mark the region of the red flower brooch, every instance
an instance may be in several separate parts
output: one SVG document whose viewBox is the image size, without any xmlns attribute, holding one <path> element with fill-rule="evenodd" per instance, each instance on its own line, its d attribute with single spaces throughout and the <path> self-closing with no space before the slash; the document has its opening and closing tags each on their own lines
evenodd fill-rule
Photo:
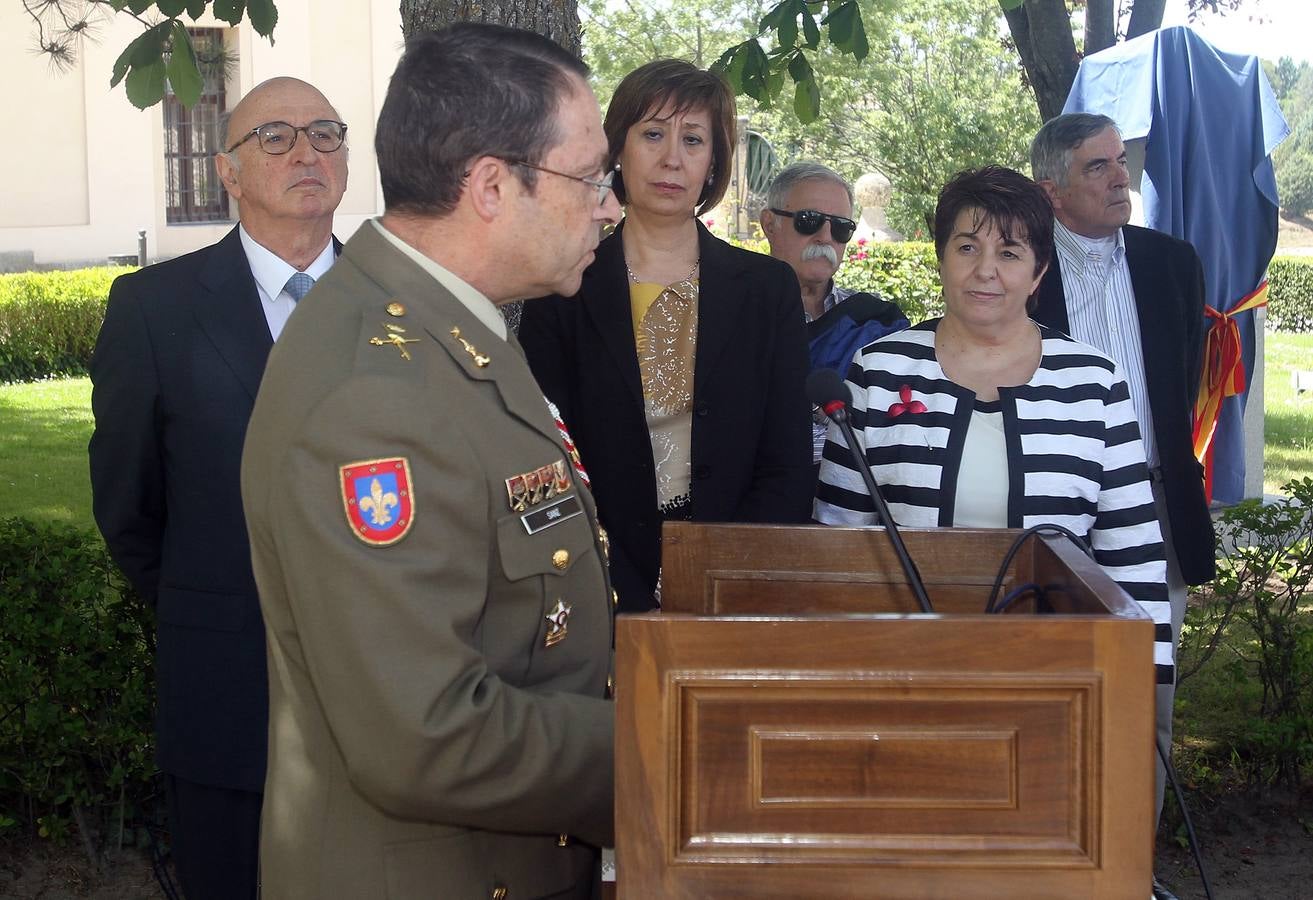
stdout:
<svg viewBox="0 0 1313 900">
<path fill-rule="evenodd" d="M 910 385 L 904 384 L 899 391 L 900 401 L 891 405 L 888 410 L 888 416 L 892 418 L 900 416 L 905 412 L 915 414 L 927 412 L 927 408 L 924 403 L 918 400 L 913 400 Z"/>
</svg>

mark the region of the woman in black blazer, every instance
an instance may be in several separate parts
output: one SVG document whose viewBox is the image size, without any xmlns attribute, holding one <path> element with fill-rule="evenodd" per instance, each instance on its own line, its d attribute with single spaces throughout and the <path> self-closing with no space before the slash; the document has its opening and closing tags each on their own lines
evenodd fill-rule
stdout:
<svg viewBox="0 0 1313 900">
<path fill-rule="evenodd" d="M 814 481 L 810 447 L 810 408 L 803 388 L 809 364 L 798 283 L 788 264 L 734 247 L 712 236 L 694 215 L 713 208 L 727 189 L 735 140 L 735 105 L 724 81 L 681 60 L 659 60 L 633 71 L 620 83 L 603 124 L 618 171 L 613 185 L 627 217 L 600 246 L 577 295 L 526 302 L 518 335 L 534 373 L 574 438 L 595 493 L 600 517 L 610 537 L 610 564 L 621 612 L 643 612 L 659 604 L 661 522 L 667 519 L 783 523 L 808 521 Z"/>
</svg>

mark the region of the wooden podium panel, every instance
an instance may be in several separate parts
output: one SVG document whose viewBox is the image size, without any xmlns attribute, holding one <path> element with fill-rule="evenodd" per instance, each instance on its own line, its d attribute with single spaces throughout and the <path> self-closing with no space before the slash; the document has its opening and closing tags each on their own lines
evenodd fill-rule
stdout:
<svg viewBox="0 0 1313 900">
<path fill-rule="evenodd" d="M 670 522 L 663 530 L 663 611 L 719 615 L 784 615 L 856 612 L 919 613 L 919 608 L 883 529 L 812 526 L 788 526 Z M 1003 557 L 1020 532 L 1009 529 L 900 529 L 909 553 L 917 564 L 937 613 L 982 613 Z M 1138 605 L 1064 537 L 1044 535 L 1022 546 L 1005 577 L 1000 597 L 1017 584 L 1033 581 L 1043 584 L 1062 583 L 1068 590 L 1051 598 L 1062 612 L 1136 617 L 1142 614 Z M 1022 603 L 1014 611 L 1032 613 L 1035 606 Z"/>
<path fill-rule="evenodd" d="M 711 545 L 740 545 L 731 565 L 710 565 L 702 577 L 665 582 L 665 612 L 617 619 L 617 862 L 619 898 L 843 897 L 1141 897 L 1151 880 L 1153 625 L 1123 593 L 1100 605 L 1109 585 L 1100 570 L 1073 575 L 1060 547 L 1038 545 L 1018 559 L 1015 578 L 1067 584 L 1061 604 L 1079 611 L 1004 615 L 811 612 L 830 595 L 804 578 L 750 578 L 758 551 L 777 567 L 799 564 L 780 547 L 823 538 L 784 527 L 747 554 L 735 525 L 714 539 L 692 541 L 703 555 Z M 958 608 L 980 609 L 994 577 L 979 585 L 980 569 L 996 566 L 1011 539 L 967 532 L 963 548 L 926 550 L 909 532 L 907 542 L 922 569 L 966 576 Z M 894 575 L 870 576 L 843 581 L 838 607 L 901 605 L 905 588 Z M 802 614 L 766 616 L 753 608 L 745 583 L 792 585 Z M 667 610 L 728 603 L 744 615 L 697 616 Z M 765 608 L 778 609 L 786 593 L 763 590 Z"/>
</svg>

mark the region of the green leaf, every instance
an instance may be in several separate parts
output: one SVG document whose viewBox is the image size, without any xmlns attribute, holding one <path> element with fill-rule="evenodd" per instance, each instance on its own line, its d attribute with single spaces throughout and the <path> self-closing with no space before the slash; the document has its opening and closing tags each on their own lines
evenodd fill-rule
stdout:
<svg viewBox="0 0 1313 900">
<path fill-rule="evenodd" d="M 194 21 L 198 20 L 205 12 L 208 5 L 208 0 L 186 0 L 186 10 L 189 17 Z"/>
<path fill-rule="evenodd" d="M 129 0 L 126 4 L 127 8 L 133 13 L 139 15 L 143 13 L 154 4 L 153 0 Z"/>
<path fill-rule="evenodd" d="M 769 62 L 763 49 L 754 39 L 742 44 L 744 58 L 743 62 L 742 87 L 744 93 L 756 100 L 763 100 L 769 96 L 767 82 L 770 69 Z"/>
<path fill-rule="evenodd" d="M 832 8 L 822 23 L 829 26 L 829 35 L 831 42 L 842 49 L 851 37 L 854 18 L 857 14 L 856 5 L 850 0 Z"/>
<path fill-rule="evenodd" d="M 723 77 L 737 95 L 743 93 L 743 61 L 742 44 L 731 47 L 726 51 L 710 66 L 710 71 Z"/>
<path fill-rule="evenodd" d="M 157 0 L 156 6 L 160 13 L 171 18 L 178 16 L 183 12 L 187 4 L 187 0 Z"/>
<path fill-rule="evenodd" d="M 139 109 L 146 109 L 163 99 L 165 91 L 166 67 L 162 58 L 147 66 L 134 66 L 126 79 L 126 92 L 131 103 Z"/>
<path fill-rule="evenodd" d="M 116 87 L 128 72 L 133 58 L 137 49 L 137 45 L 145 36 L 144 34 L 139 36 L 127 45 L 118 57 L 113 65 L 112 73 L 111 88 Z"/>
<path fill-rule="evenodd" d="M 133 68 L 148 66 L 158 60 L 162 59 L 163 53 L 169 34 L 170 22 L 163 22 L 147 30 L 129 45 L 136 48 L 130 61 Z"/>
<path fill-rule="evenodd" d="M 274 0 L 247 0 L 247 13 L 250 19 L 251 23 L 257 34 L 269 38 L 272 45 L 272 34 L 278 19 L 278 15 Z"/>
<path fill-rule="evenodd" d="M 852 54 L 857 61 L 864 59 L 869 52 L 864 26 L 856 0 L 849 0 L 831 9 L 822 23 L 829 25 L 829 36 L 832 43 L 841 51 Z"/>
<path fill-rule="evenodd" d="M 788 72 L 795 83 L 814 78 L 814 73 L 810 63 L 804 54 L 798 52 L 793 55 L 788 64 Z"/>
<path fill-rule="evenodd" d="M 769 31 L 776 29 L 787 14 L 788 10 L 792 5 L 792 0 L 785 0 L 773 8 L 763 16 L 759 23 L 758 30 L 758 34 L 763 34 Z"/>
<path fill-rule="evenodd" d="M 797 17 L 792 15 L 784 17 L 780 22 L 777 29 L 778 43 L 780 47 L 792 47 L 795 45 L 798 33 Z M 792 3 L 787 3 L 782 6 L 792 6 Z"/>
<path fill-rule="evenodd" d="M 820 38 L 820 31 L 818 26 L 812 13 L 804 6 L 802 14 L 802 22 L 804 37 L 804 44 L 808 49 L 815 50 L 819 46 Z"/>
<path fill-rule="evenodd" d="M 245 9 L 246 4 L 245 0 L 213 0 L 212 11 L 215 17 L 232 25 L 236 26 L 241 22 Z"/>
<path fill-rule="evenodd" d="M 175 20 L 173 26 L 172 52 L 166 66 L 168 81 L 179 101 L 187 108 L 194 106 L 200 96 L 203 82 L 187 29 L 181 22 Z"/>
</svg>

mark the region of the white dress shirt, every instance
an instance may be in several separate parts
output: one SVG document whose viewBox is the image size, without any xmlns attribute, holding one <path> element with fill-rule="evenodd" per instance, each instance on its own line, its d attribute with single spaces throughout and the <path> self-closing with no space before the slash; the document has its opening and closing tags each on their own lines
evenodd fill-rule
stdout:
<svg viewBox="0 0 1313 900">
<path fill-rule="evenodd" d="M 272 337 L 276 341 L 297 303 L 283 288 L 296 271 L 303 271 L 316 281 L 328 271 L 336 260 L 337 251 L 334 242 L 331 238 L 319 255 L 305 270 L 299 270 L 256 241 L 243 226 L 239 226 L 240 239 L 253 275 L 261 301 L 261 305 Z"/>
</svg>

